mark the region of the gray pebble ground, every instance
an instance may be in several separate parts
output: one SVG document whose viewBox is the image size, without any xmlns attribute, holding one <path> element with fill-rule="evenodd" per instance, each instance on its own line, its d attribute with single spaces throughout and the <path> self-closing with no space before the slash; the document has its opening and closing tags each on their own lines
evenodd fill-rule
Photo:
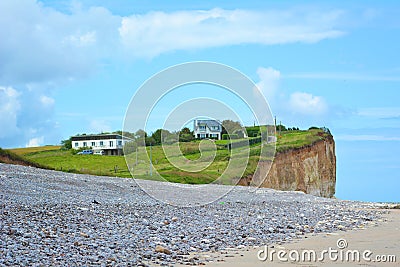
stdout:
<svg viewBox="0 0 400 267">
<path fill-rule="evenodd" d="M 0 164 L 0 266 L 95 266 L 143 266 L 185 264 L 191 265 L 202 264 L 206 261 L 217 260 L 216 256 L 205 258 L 196 257 L 196 253 L 218 251 L 231 248 L 244 249 L 250 246 L 285 242 L 309 233 L 342 231 L 363 227 L 367 224 L 375 224 L 383 211 L 375 209 L 369 209 L 373 204 L 335 200 L 316 197 L 297 192 L 282 192 L 269 189 L 260 189 L 250 192 L 248 187 L 236 187 L 226 196 L 214 203 L 197 207 L 183 208 L 171 206 L 151 198 L 139 188 L 134 179 L 128 179 L 71 174 L 13 165 Z M 178 194 L 181 201 L 191 196 L 181 195 L 175 190 L 166 190 L 165 194 Z M 163 187 L 163 183 L 148 181 L 150 186 Z M 215 190 L 223 190 L 223 186 L 216 185 Z"/>
</svg>

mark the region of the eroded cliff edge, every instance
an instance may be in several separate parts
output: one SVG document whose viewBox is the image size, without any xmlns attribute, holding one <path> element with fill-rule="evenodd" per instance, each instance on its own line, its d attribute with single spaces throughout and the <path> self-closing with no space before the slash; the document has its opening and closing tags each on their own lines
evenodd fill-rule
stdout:
<svg viewBox="0 0 400 267">
<path fill-rule="evenodd" d="M 312 195 L 331 198 L 335 195 L 336 175 L 336 165 L 335 144 L 333 136 L 329 135 L 320 140 L 316 141 L 309 145 L 277 153 L 271 167 L 271 161 L 260 162 L 260 168 L 271 168 L 266 178 L 260 177 L 260 173 L 266 173 L 262 170 L 258 170 L 255 174 L 240 179 L 239 185 L 259 185 L 263 187 L 271 188 L 280 190 L 301 191 Z"/>
</svg>

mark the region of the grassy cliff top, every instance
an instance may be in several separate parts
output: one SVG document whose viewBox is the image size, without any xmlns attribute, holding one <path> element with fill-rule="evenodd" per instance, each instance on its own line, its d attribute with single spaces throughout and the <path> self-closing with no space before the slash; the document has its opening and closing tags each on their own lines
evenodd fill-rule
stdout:
<svg viewBox="0 0 400 267">
<path fill-rule="evenodd" d="M 278 142 L 276 144 L 276 153 L 284 152 L 288 150 L 295 149 L 310 145 L 318 141 L 327 139 L 333 137 L 330 133 L 321 129 L 310 129 L 312 130 L 300 131 L 286 131 L 281 134 L 278 138 Z"/>
</svg>

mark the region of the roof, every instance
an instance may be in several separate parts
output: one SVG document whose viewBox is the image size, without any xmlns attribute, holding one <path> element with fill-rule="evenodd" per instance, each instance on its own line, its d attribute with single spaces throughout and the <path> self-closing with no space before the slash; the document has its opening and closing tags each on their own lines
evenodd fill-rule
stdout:
<svg viewBox="0 0 400 267">
<path fill-rule="evenodd" d="M 107 139 L 105 140 L 112 139 L 120 139 L 131 140 L 131 138 L 125 137 L 119 134 L 97 134 L 93 135 L 80 135 L 71 137 L 71 140 L 74 141 L 78 141 L 97 140 L 102 140 Z"/>
<path fill-rule="evenodd" d="M 202 125 L 206 126 L 211 130 L 209 131 L 216 132 L 220 132 L 222 129 L 222 125 L 219 121 L 215 120 L 197 120 L 195 124 L 195 132 L 198 128 L 198 126 Z M 217 129 L 213 129 L 213 127 L 218 127 Z"/>
<path fill-rule="evenodd" d="M 221 123 L 219 121 L 213 120 L 198 120 L 196 121 L 197 125 L 206 125 L 210 127 L 211 126 L 221 126 Z"/>
</svg>

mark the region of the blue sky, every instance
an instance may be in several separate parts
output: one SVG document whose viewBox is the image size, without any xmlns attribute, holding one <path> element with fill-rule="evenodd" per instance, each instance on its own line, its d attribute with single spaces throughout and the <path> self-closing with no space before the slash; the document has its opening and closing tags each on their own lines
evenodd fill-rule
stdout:
<svg viewBox="0 0 400 267">
<path fill-rule="evenodd" d="M 181 1 L 69 1 L 57 0 L 43 1 L 23 0 L 19 1 L 3 0 L 0 5 L 0 146 L 4 148 L 56 144 L 74 134 L 117 130 L 122 128 L 124 114 L 131 98 L 139 86 L 151 76 L 169 66 L 190 61 L 213 61 L 229 65 L 241 71 L 255 82 L 267 98 L 273 114 L 286 125 L 307 128 L 314 125 L 330 127 L 337 144 L 338 172 L 337 194 L 338 198 L 372 201 L 400 201 L 397 189 L 400 188 L 400 160 L 397 154 L 400 148 L 400 52 L 400 5 L 395 1 L 292 1 L 246 1 L 239 3 L 232 1 L 192 1 L 188 3 Z M 245 123 L 252 124 L 250 119 Z"/>
</svg>

